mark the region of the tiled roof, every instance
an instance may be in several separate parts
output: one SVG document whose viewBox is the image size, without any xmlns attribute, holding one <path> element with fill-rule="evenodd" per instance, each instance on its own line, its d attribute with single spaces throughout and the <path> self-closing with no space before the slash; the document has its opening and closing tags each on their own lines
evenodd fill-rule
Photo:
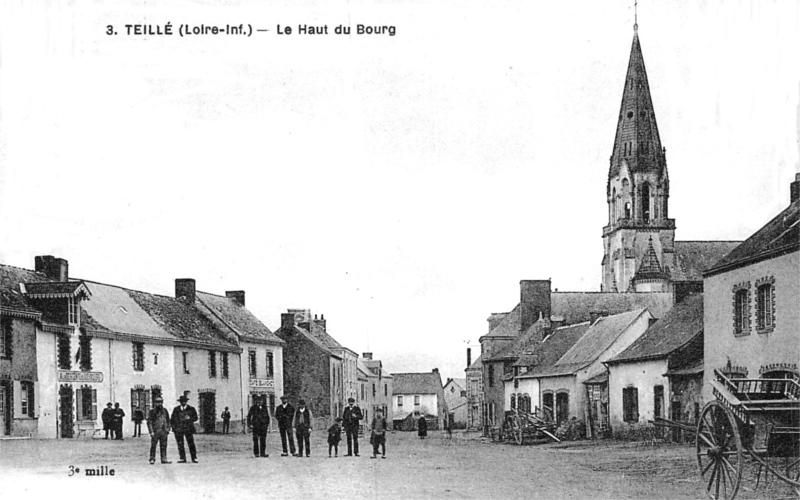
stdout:
<svg viewBox="0 0 800 500">
<path fill-rule="evenodd" d="M 47 282 L 48 280 L 43 274 L 33 271 L 2 264 L 0 264 L 0 308 L 8 312 L 13 311 L 26 316 L 40 316 L 41 312 L 34 308 L 21 293 L 19 285 L 21 283 Z"/>
<path fill-rule="evenodd" d="M 534 377 L 538 374 L 551 370 L 553 365 L 586 333 L 590 326 L 589 321 L 577 324 L 563 327 L 555 329 L 538 347 L 534 353 L 522 355 L 515 365 L 522 366 L 532 366 L 535 367 L 521 378 L 529 378 Z"/>
<path fill-rule="evenodd" d="M 663 358 L 667 356 L 676 349 L 684 345 L 703 330 L 703 297 L 701 293 L 687 298 L 680 303 L 675 305 L 666 315 L 657 321 L 640 337 L 621 353 L 608 362 L 614 363 Z"/>
<path fill-rule="evenodd" d="M 120 287 L 88 281 L 93 293 L 92 299 L 81 303 L 82 315 L 81 324 L 88 329 L 104 332 L 111 332 L 173 340 L 175 336 L 165 326 L 159 322 L 132 297 L 129 290 Z"/>
<path fill-rule="evenodd" d="M 273 332 L 245 307 L 230 298 L 199 291 L 196 294 L 197 300 L 211 312 L 224 322 L 226 326 L 233 329 L 238 335 L 278 343 L 284 343 Z"/>
<path fill-rule="evenodd" d="M 442 384 L 439 372 L 427 372 L 425 373 L 394 373 L 393 394 L 439 394 L 442 390 Z"/>
<path fill-rule="evenodd" d="M 453 379 L 449 379 L 451 380 L 447 383 L 452 382 L 456 385 L 462 390 L 466 389 L 466 379 L 464 378 L 455 378 Z"/>
<path fill-rule="evenodd" d="M 590 312 L 605 311 L 610 315 L 647 308 L 654 317 L 658 318 L 663 316 L 673 305 L 673 295 L 667 292 L 629 293 L 597 292 L 552 292 L 551 297 L 551 312 L 553 316 L 563 317 L 566 324 L 573 324 L 590 321 Z"/>
<path fill-rule="evenodd" d="M 782 212 L 733 250 L 705 272 L 710 275 L 722 272 L 728 269 L 787 253 L 794 252 L 800 250 L 800 200 L 794 202 Z"/>
<path fill-rule="evenodd" d="M 344 347 L 330 335 L 323 327 L 316 323 L 313 321 L 308 324 L 308 332 L 318 340 L 330 350 L 341 349 Z"/>
<path fill-rule="evenodd" d="M 702 281 L 702 272 L 710 268 L 739 245 L 741 241 L 674 241 L 675 257 L 675 267 L 669 271 L 672 281 Z"/>
<path fill-rule="evenodd" d="M 510 344 L 486 360 L 491 361 L 511 360 L 516 359 L 525 352 L 534 349 L 541 339 L 543 331 L 547 325 L 545 321 L 537 321 L 525 332 L 521 334 Z"/>
<path fill-rule="evenodd" d="M 646 308 L 620 314 L 599 318 L 574 345 L 548 370 L 544 370 L 539 376 L 548 376 L 571 375 L 595 361 L 625 332 L 641 315 L 646 313 Z"/>
</svg>

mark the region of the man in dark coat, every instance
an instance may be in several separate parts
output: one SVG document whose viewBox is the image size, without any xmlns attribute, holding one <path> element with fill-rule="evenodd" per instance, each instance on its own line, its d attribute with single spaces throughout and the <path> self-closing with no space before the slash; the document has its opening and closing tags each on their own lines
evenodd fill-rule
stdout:
<svg viewBox="0 0 800 500">
<path fill-rule="evenodd" d="M 247 417 L 247 425 L 252 429 L 253 439 L 253 450 L 255 457 L 268 457 L 266 450 L 266 437 L 269 429 L 271 416 L 265 402 L 266 397 L 262 396 L 257 398 L 257 403 L 252 406 L 249 411 Z"/>
<path fill-rule="evenodd" d="M 134 410 L 133 414 L 132 419 L 134 423 L 134 432 L 133 437 L 141 437 L 141 430 L 142 422 L 144 419 L 144 413 L 137 404 Z"/>
<path fill-rule="evenodd" d="M 301 399 L 298 403 L 298 408 L 295 412 L 294 425 L 297 436 L 298 444 L 298 457 L 302 457 L 305 449 L 305 456 L 310 458 L 310 432 L 313 427 L 313 416 L 310 410 L 305 406 L 305 401 Z"/>
<path fill-rule="evenodd" d="M 115 403 L 113 413 L 113 434 L 115 435 L 114 439 L 123 440 L 123 422 L 125 414 L 124 410 L 120 408 L 119 403 Z"/>
<path fill-rule="evenodd" d="M 355 398 L 348 398 L 348 404 L 343 413 L 343 421 L 346 434 L 347 444 L 347 454 L 344 456 L 359 456 L 358 435 L 359 423 L 363 416 L 361 409 L 355 405 Z"/>
<path fill-rule="evenodd" d="M 292 432 L 293 422 L 295 409 L 288 400 L 287 396 L 281 396 L 281 404 L 276 409 L 276 418 L 278 423 L 282 446 L 282 456 L 288 456 L 288 451 L 290 451 L 292 456 L 296 456 L 294 438 Z M 289 450 L 287 450 L 287 439 L 289 446 Z"/>
<path fill-rule="evenodd" d="M 198 463 L 193 436 L 195 432 L 194 422 L 198 421 L 198 415 L 195 408 L 187 404 L 188 399 L 184 394 L 178 400 L 180 404 L 173 409 L 171 420 L 171 425 L 178 447 L 179 456 L 180 458 L 179 463 L 186 463 L 186 457 L 184 445 L 184 437 L 188 445 L 191 459 L 193 463 Z"/>
<path fill-rule="evenodd" d="M 105 434 L 105 439 L 109 439 L 109 434 L 112 434 L 112 438 L 116 436 L 113 435 L 113 412 L 112 403 L 108 402 L 106 408 L 102 412 L 101 417 Z"/>
<path fill-rule="evenodd" d="M 167 461 L 167 442 L 170 429 L 170 416 L 168 410 L 163 407 L 163 398 L 157 396 L 154 401 L 155 407 L 149 411 L 147 422 L 148 431 L 151 437 L 151 442 L 149 464 L 155 464 L 155 458 L 156 444 L 158 444 L 160 449 L 161 464 L 168 464 L 172 462 Z"/>
<path fill-rule="evenodd" d="M 422 439 L 424 439 L 427 435 L 427 421 L 424 414 L 419 418 L 418 423 L 418 436 Z"/>
<path fill-rule="evenodd" d="M 230 426 L 231 414 L 229 410 L 229 407 L 226 406 L 224 410 L 221 415 L 222 421 L 223 419 L 223 434 L 228 434 L 229 432 Z"/>
</svg>

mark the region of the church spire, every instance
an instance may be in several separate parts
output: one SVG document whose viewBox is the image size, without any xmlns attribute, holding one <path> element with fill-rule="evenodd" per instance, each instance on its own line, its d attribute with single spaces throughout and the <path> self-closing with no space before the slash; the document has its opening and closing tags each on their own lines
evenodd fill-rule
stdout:
<svg viewBox="0 0 800 500">
<path fill-rule="evenodd" d="M 609 178 L 616 177 L 623 163 L 627 163 L 629 172 L 640 172 L 649 171 L 661 174 L 666 165 L 665 153 L 662 147 L 658 130 L 638 34 L 638 24 L 635 22 L 633 40 L 623 93 L 613 150 L 610 161 Z"/>
</svg>

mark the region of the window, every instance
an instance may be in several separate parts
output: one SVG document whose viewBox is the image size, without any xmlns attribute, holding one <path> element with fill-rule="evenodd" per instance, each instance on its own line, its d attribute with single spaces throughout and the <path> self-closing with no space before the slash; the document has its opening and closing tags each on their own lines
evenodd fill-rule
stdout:
<svg viewBox="0 0 800 500">
<path fill-rule="evenodd" d="M 267 377 L 274 377 L 274 355 L 272 351 L 267 351 L 266 356 L 266 363 Z"/>
<path fill-rule="evenodd" d="M 74 299 L 73 297 L 68 297 L 68 323 L 71 325 L 77 325 L 79 322 L 79 301 Z"/>
<path fill-rule="evenodd" d="M 372 385 L 372 395 L 374 399 L 376 396 L 376 386 L 374 382 Z"/>
<path fill-rule="evenodd" d="M 738 335 L 745 335 L 749 334 L 749 290 L 745 288 L 742 288 L 735 291 L 734 296 L 734 333 Z"/>
<path fill-rule="evenodd" d="M 0 357 L 5 358 L 10 358 L 12 354 L 12 341 L 13 337 L 12 332 L 12 321 L 10 317 L 3 317 L 0 320 Z"/>
<path fill-rule="evenodd" d="M 494 385 L 494 365 L 490 363 L 488 367 L 488 383 L 489 387 L 493 387 Z"/>
<path fill-rule="evenodd" d="M 221 377 L 227 379 L 229 376 L 229 364 L 228 353 L 224 351 L 221 355 L 222 372 Z"/>
<path fill-rule="evenodd" d="M 402 408 L 403 406 L 403 396 L 397 396 L 397 404 L 398 408 Z"/>
<path fill-rule="evenodd" d="M 758 286 L 757 291 L 756 318 L 756 328 L 760 331 L 768 331 L 774 328 L 774 287 L 772 283 L 766 283 Z"/>
<path fill-rule="evenodd" d="M 57 338 L 57 356 L 58 368 L 64 370 L 71 370 L 71 339 L 69 335 L 63 334 L 59 334 Z"/>
<path fill-rule="evenodd" d="M 216 355 L 216 351 L 208 351 L 208 360 L 209 378 L 216 378 L 217 374 Z"/>
<path fill-rule="evenodd" d="M 516 404 L 516 395 L 512 394 L 510 400 L 510 406 L 511 410 L 515 410 L 517 405 Z"/>
<path fill-rule="evenodd" d="M 664 388 L 662 385 L 654 386 L 654 411 L 653 413 L 654 417 L 663 417 L 664 397 Z"/>
<path fill-rule="evenodd" d="M 414 405 L 416 406 L 420 406 L 420 396 L 416 395 L 414 397 Z"/>
<path fill-rule="evenodd" d="M 255 378 L 257 373 L 256 356 L 256 350 L 249 350 L 248 354 L 249 356 L 249 373 L 250 377 Z"/>
<path fill-rule="evenodd" d="M 384 396 L 387 397 L 388 397 L 388 384 L 384 384 Z"/>
<path fill-rule="evenodd" d="M 21 382 L 20 385 L 21 391 L 20 395 L 21 407 L 21 415 L 26 417 L 33 418 L 34 416 L 34 409 L 35 405 L 34 398 L 34 386 L 32 382 Z"/>
<path fill-rule="evenodd" d="M 641 201 L 642 211 L 642 215 L 644 222 L 648 222 L 650 219 L 650 191 L 649 184 L 645 183 L 642 186 L 641 194 L 642 198 Z"/>
<path fill-rule="evenodd" d="M 133 342 L 133 369 L 136 371 L 144 371 L 144 344 L 139 342 Z"/>
<path fill-rule="evenodd" d="M 638 407 L 638 389 L 634 387 L 628 387 L 623 389 L 623 420 L 626 422 L 638 422 L 639 418 Z"/>
<path fill-rule="evenodd" d="M 631 215 L 632 208 L 630 202 L 626 202 L 624 206 L 625 219 L 630 219 Z"/>
<path fill-rule="evenodd" d="M 131 390 L 131 402 L 130 417 L 133 418 L 134 412 L 137 408 L 142 411 L 145 418 L 149 415 L 150 405 L 151 399 L 150 390 L 143 389 L 142 386 L 136 388 Z"/>
<path fill-rule="evenodd" d="M 96 390 L 91 388 L 90 386 L 84 386 L 76 391 L 76 399 L 77 421 L 97 421 L 97 399 Z"/>
<path fill-rule="evenodd" d="M 182 362 L 183 370 L 184 374 L 190 374 L 188 360 L 188 352 L 182 352 Z"/>
<path fill-rule="evenodd" d="M 79 337 L 79 366 L 82 371 L 91 371 L 92 367 L 92 353 L 91 336 L 82 333 Z"/>
</svg>

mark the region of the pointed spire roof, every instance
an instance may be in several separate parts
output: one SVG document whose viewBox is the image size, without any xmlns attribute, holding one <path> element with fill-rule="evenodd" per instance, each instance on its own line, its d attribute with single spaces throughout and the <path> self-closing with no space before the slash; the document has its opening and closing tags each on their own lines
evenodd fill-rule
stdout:
<svg viewBox="0 0 800 500">
<path fill-rule="evenodd" d="M 652 237 L 650 237 L 647 251 L 641 262 L 634 279 L 665 279 L 669 277 L 667 275 L 663 270 L 658 259 L 658 257 L 653 245 Z"/>
<path fill-rule="evenodd" d="M 653 171 L 660 174 L 667 165 L 658 130 L 638 34 L 638 28 L 635 24 L 633 42 L 625 82 L 613 150 L 610 161 L 609 179 L 617 175 L 623 162 L 627 162 L 629 171 Z"/>
</svg>

